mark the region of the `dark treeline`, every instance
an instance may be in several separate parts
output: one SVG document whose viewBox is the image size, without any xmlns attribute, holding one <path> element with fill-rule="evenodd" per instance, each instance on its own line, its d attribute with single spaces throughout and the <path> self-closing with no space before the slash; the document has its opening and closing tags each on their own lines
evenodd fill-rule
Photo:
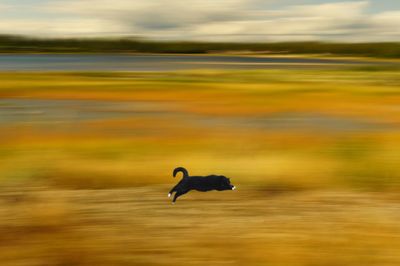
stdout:
<svg viewBox="0 0 400 266">
<path fill-rule="evenodd" d="M 212 42 L 192 42 L 170 41 L 155 41 L 128 39 L 107 39 L 103 38 L 81 39 L 50 39 L 32 38 L 16 36 L 0 36 L 0 53 L 30 53 L 34 52 L 55 53 L 126 53 L 130 52 L 143 53 L 190 53 L 194 54 L 211 53 L 236 52 L 251 52 L 281 54 L 327 54 L 343 56 L 363 56 L 393 58 L 400 58 L 400 43 L 395 42 L 377 43 L 340 43 L 318 42 L 290 42 L 268 43 L 242 43 Z"/>
</svg>

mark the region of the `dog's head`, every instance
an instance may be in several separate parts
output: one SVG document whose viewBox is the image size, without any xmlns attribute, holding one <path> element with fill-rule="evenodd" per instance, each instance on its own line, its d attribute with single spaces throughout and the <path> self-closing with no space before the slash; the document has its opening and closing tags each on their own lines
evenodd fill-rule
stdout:
<svg viewBox="0 0 400 266">
<path fill-rule="evenodd" d="M 221 181 L 219 190 L 235 190 L 236 187 L 235 186 L 231 184 L 230 179 L 224 176 L 221 176 Z"/>
</svg>

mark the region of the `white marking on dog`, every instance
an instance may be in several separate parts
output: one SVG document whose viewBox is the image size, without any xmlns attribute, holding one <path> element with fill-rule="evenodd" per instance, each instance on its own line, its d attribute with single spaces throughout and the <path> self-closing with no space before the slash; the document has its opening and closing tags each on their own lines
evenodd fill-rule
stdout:
<svg viewBox="0 0 400 266">
<path fill-rule="evenodd" d="M 168 197 L 170 198 L 171 197 L 171 193 L 168 193 Z"/>
<path fill-rule="evenodd" d="M 237 188 L 234 186 L 233 185 L 232 190 L 235 190 Z"/>
</svg>

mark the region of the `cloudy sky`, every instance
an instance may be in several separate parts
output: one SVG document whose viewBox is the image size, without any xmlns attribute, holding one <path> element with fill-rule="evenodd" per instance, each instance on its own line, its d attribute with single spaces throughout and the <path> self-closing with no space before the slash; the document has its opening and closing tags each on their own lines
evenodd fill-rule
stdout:
<svg viewBox="0 0 400 266">
<path fill-rule="evenodd" d="M 285 41 L 308 40 L 357 41 L 400 41 L 400 0 L 266 0 L 0 0 L 0 34 L 16 34 L 53 37 L 132 36 L 166 40 L 246 41 Z"/>
</svg>

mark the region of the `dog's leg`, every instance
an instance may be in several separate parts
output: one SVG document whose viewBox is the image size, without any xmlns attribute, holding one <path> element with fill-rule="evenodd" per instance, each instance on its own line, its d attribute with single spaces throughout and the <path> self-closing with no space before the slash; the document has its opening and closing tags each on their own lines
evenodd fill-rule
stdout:
<svg viewBox="0 0 400 266">
<path fill-rule="evenodd" d="M 173 192 L 175 192 L 179 190 L 186 190 L 184 189 L 185 185 L 185 179 L 181 179 L 183 180 L 180 180 L 178 184 L 177 184 L 172 188 L 168 194 L 168 197 L 171 197 Z"/>
<path fill-rule="evenodd" d="M 174 196 L 173 203 L 174 204 L 177 198 L 182 195 L 186 194 L 189 190 L 178 190 L 175 194 Z"/>
<path fill-rule="evenodd" d="M 176 185 L 169 191 L 168 196 L 169 197 L 171 197 L 173 192 L 175 192 L 176 191 L 178 186 L 179 186 L 180 183 L 179 183 Z"/>
</svg>

